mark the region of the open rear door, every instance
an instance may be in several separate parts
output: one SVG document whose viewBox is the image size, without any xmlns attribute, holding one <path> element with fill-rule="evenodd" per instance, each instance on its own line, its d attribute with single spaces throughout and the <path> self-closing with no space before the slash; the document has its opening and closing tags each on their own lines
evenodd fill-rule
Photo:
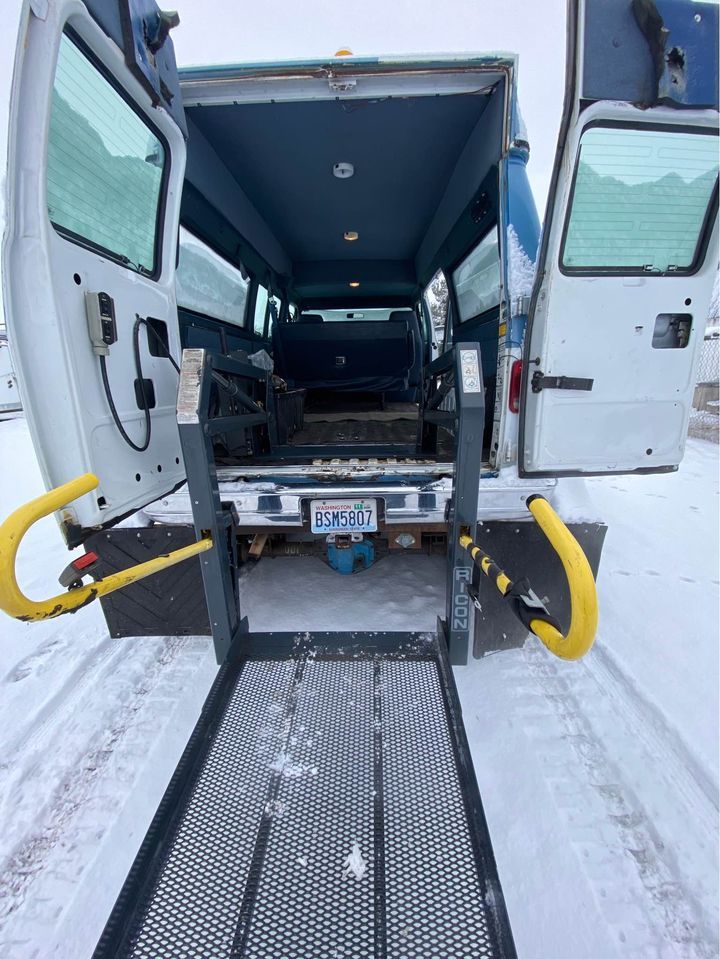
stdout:
<svg viewBox="0 0 720 959">
<path fill-rule="evenodd" d="M 674 470 L 682 459 L 697 367 L 718 261 L 718 110 L 718 5 L 684 0 L 569 0 L 567 92 L 525 343 L 519 451 L 520 475 L 593 474 Z"/>
<path fill-rule="evenodd" d="M 9 141 L 7 226 L 3 247 L 3 281 L 7 321 L 26 414 L 47 487 L 54 487 L 88 471 L 99 477 L 99 488 L 72 504 L 59 518 L 68 544 L 80 542 L 89 528 L 105 525 L 139 508 L 175 486 L 185 477 L 174 413 L 178 375 L 168 356 L 180 358 L 174 279 L 180 200 L 185 164 L 184 118 L 169 31 L 177 17 L 160 13 L 152 0 L 29 0 L 23 10 L 12 86 Z"/>
</svg>

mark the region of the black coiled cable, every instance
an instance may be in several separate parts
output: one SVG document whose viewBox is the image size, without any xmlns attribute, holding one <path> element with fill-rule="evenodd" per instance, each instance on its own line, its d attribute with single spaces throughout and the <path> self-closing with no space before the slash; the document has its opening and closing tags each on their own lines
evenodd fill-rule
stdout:
<svg viewBox="0 0 720 959">
<path fill-rule="evenodd" d="M 145 319 L 136 314 L 136 318 L 133 328 L 133 349 L 137 379 L 140 385 L 145 423 L 145 438 L 141 445 L 134 442 L 127 433 L 120 419 L 114 402 L 107 372 L 106 358 L 103 354 L 99 357 L 102 381 L 109 407 L 115 424 L 124 441 L 134 450 L 138 452 L 143 452 L 148 449 L 151 437 L 151 425 L 150 407 L 145 388 L 145 381 L 143 375 L 140 352 L 139 335 L 140 327 L 144 325 L 153 336 L 165 355 L 170 361 L 175 369 L 179 373 L 180 369 L 161 337 L 151 324 Z"/>
</svg>

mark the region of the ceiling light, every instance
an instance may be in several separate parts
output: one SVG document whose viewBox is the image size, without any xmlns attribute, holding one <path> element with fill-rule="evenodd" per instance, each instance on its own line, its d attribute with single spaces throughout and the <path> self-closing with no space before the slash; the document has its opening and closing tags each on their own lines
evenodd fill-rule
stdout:
<svg viewBox="0 0 720 959">
<path fill-rule="evenodd" d="M 358 232 L 354 231 L 345 231 L 343 235 L 346 241 L 354 241 L 358 240 L 359 236 Z"/>
<path fill-rule="evenodd" d="M 345 179 L 352 177 L 354 174 L 354 167 L 352 163 L 344 161 L 334 163 L 333 168 L 333 174 L 336 178 Z"/>
<path fill-rule="evenodd" d="M 350 281 L 348 285 L 352 288 L 356 288 L 360 286 L 360 285 L 359 281 Z"/>
</svg>

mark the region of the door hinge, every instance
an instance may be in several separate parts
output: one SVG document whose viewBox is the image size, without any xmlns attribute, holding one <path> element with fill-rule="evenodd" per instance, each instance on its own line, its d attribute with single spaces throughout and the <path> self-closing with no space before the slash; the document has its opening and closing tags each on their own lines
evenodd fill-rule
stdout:
<svg viewBox="0 0 720 959">
<path fill-rule="evenodd" d="M 586 378 L 563 376 L 546 376 L 539 370 L 533 373 L 531 384 L 532 392 L 538 393 L 545 389 L 573 390 L 584 391 L 591 391 L 595 380 Z"/>
<path fill-rule="evenodd" d="M 357 81 L 355 78 L 345 77 L 332 77 L 328 79 L 328 83 L 330 90 L 334 93 L 350 93 L 354 91 L 357 85 Z"/>
</svg>

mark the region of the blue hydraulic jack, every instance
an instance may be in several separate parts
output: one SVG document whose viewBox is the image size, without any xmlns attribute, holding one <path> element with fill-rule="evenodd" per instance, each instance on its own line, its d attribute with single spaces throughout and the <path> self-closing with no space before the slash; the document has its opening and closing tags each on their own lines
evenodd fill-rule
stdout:
<svg viewBox="0 0 720 959">
<path fill-rule="evenodd" d="M 343 575 L 348 575 L 368 568 L 373 564 L 375 557 L 374 545 L 371 539 L 365 538 L 359 533 L 350 533 L 346 534 L 329 534 L 327 542 L 327 561 L 331 568 Z"/>
</svg>

